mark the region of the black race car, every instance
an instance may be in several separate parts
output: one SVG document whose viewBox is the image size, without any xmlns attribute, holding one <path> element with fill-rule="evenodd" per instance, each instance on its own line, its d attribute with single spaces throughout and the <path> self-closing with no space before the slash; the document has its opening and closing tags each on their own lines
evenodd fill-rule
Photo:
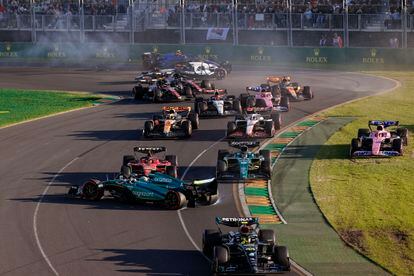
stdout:
<svg viewBox="0 0 414 276">
<path fill-rule="evenodd" d="M 152 121 L 146 121 L 144 125 L 143 136 L 146 138 L 189 138 L 194 130 L 199 128 L 199 121 L 198 114 L 191 112 L 191 107 L 172 106 L 174 107 L 166 106 L 168 107 L 163 107 L 163 111 L 162 115 L 154 115 Z"/>
<path fill-rule="evenodd" d="M 140 82 L 133 88 L 132 93 L 134 99 L 139 100 L 145 100 L 155 102 L 173 102 L 190 100 L 194 97 L 193 93 L 191 89 L 186 89 L 183 84 L 178 81 L 174 79 L 170 79 L 166 77 L 161 77 L 157 79 L 148 80 L 144 80 Z"/>
<path fill-rule="evenodd" d="M 233 218 L 217 217 L 216 222 L 218 229 L 208 229 L 203 232 L 202 243 L 203 253 L 212 259 L 212 264 L 211 271 L 213 275 L 253 275 L 257 274 L 266 275 L 290 271 L 290 260 L 288 250 L 285 246 L 280 246 L 276 244 L 275 234 L 273 230 L 258 228 L 259 224 L 258 218 L 246 217 Z M 238 227 L 239 230 L 223 233 L 218 225 L 223 225 L 231 227 Z"/>
</svg>

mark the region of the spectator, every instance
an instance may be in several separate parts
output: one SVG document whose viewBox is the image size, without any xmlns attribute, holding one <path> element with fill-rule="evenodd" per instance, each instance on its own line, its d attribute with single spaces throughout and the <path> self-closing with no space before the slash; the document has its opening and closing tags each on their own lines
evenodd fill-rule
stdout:
<svg viewBox="0 0 414 276">
<path fill-rule="evenodd" d="M 327 39 L 325 34 L 323 34 L 320 40 L 319 44 L 322 48 L 323 47 L 327 46 Z"/>
<path fill-rule="evenodd" d="M 332 45 L 337 48 L 342 48 L 343 46 L 343 42 L 341 37 L 336 33 L 334 33 L 332 41 Z"/>
</svg>

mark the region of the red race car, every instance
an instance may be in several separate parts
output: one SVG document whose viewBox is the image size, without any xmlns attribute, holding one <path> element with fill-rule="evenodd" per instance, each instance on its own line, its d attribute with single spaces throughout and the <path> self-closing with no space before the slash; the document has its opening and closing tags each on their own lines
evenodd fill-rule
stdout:
<svg viewBox="0 0 414 276">
<path fill-rule="evenodd" d="M 176 178 L 178 177 L 177 170 L 178 164 L 176 155 L 165 155 L 165 159 L 161 159 L 153 155 L 154 154 L 167 151 L 165 147 L 134 147 L 134 155 L 125 155 L 123 158 L 123 165 L 130 166 L 132 170 L 132 172 L 140 176 L 147 176 L 151 173 L 158 172 L 166 174 Z M 136 153 L 141 153 L 146 155 L 139 158 Z"/>
</svg>

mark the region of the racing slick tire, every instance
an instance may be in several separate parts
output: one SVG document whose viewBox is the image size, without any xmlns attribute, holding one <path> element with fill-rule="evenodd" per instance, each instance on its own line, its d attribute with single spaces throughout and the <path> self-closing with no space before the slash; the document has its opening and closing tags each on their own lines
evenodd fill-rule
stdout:
<svg viewBox="0 0 414 276">
<path fill-rule="evenodd" d="M 227 167 L 227 162 L 223 160 L 218 160 L 217 163 L 217 177 L 220 178 L 222 173 L 226 172 L 228 168 Z"/>
<path fill-rule="evenodd" d="M 237 127 L 235 123 L 233 122 L 228 122 L 227 125 L 227 137 L 233 133 L 235 130 L 236 132 Z"/>
<path fill-rule="evenodd" d="M 95 179 L 91 179 L 84 184 L 82 190 L 82 194 L 85 199 L 90 200 L 96 201 L 100 200 L 103 196 L 104 195 L 104 191 L 103 187 L 99 187 L 100 183 L 100 181 Z"/>
<path fill-rule="evenodd" d="M 213 257 L 213 251 L 215 246 L 220 245 L 221 240 L 220 233 L 220 232 L 214 229 L 205 229 L 202 238 L 202 251 L 206 256 L 210 258 Z"/>
<path fill-rule="evenodd" d="M 246 108 L 251 108 L 255 106 L 256 104 L 256 100 L 254 96 L 249 96 L 246 100 Z"/>
<path fill-rule="evenodd" d="M 227 75 L 227 74 L 226 70 L 222 68 L 219 68 L 215 70 L 215 75 L 216 79 L 220 80 L 224 79 Z"/>
<path fill-rule="evenodd" d="M 171 164 L 171 166 L 178 166 L 178 160 L 176 155 L 166 155 L 165 158 L 165 160 L 169 161 Z"/>
<path fill-rule="evenodd" d="M 186 138 L 191 137 L 192 133 L 192 123 L 188 120 L 187 120 L 182 123 L 182 127 L 184 131 Z"/>
<path fill-rule="evenodd" d="M 287 247 L 283 246 L 274 246 L 273 259 L 274 262 L 280 265 L 286 269 L 288 271 L 290 271 L 290 262 L 289 253 Z"/>
<path fill-rule="evenodd" d="M 215 89 L 214 85 L 209 81 L 211 80 L 202 80 L 200 85 L 201 87 L 202 88 L 210 90 Z"/>
<path fill-rule="evenodd" d="M 276 85 L 272 85 L 274 86 L 271 86 L 271 93 L 274 100 L 275 98 L 275 100 L 281 97 L 281 94 L 280 87 Z"/>
<path fill-rule="evenodd" d="M 239 114 L 243 113 L 242 112 L 242 108 L 240 100 L 236 99 L 234 99 L 233 102 L 233 109 Z"/>
<path fill-rule="evenodd" d="M 190 86 L 185 86 L 184 88 L 185 96 L 189 98 L 193 98 L 194 96 L 193 92 Z"/>
<path fill-rule="evenodd" d="M 402 139 L 402 142 L 404 146 L 408 146 L 408 136 L 409 138 L 408 129 L 406 128 L 397 128 L 396 133 L 397 131 L 397 135 Z"/>
<path fill-rule="evenodd" d="M 185 195 L 177 191 L 169 190 L 167 193 L 164 200 L 164 203 L 167 209 L 173 210 L 177 210 L 182 208 L 186 202 L 186 198 Z"/>
<path fill-rule="evenodd" d="M 260 242 L 268 244 L 272 246 L 272 247 L 276 244 L 276 240 L 274 231 L 271 229 L 260 229 L 258 232 L 258 237 Z"/>
<path fill-rule="evenodd" d="M 170 176 L 176 178 L 178 177 L 177 168 L 177 166 L 166 166 L 166 168 L 165 173 Z"/>
<path fill-rule="evenodd" d="M 123 177 L 128 178 L 130 177 L 132 172 L 132 168 L 130 166 L 126 165 L 122 165 L 120 171 L 120 173 Z"/>
<path fill-rule="evenodd" d="M 229 155 L 229 151 L 227 150 L 222 150 L 222 149 L 218 151 L 218 160 L 224 160 L 224 157 L 228 155 Z"/>
<path fill-rule="evenodd" d="M 354 153 L 360 148 L 360 140 L 357 138 L 353 138 L 351 141 L 350 153 L 350 157 L 353 157 Z"/>
<path fill-rule="evenodd" d="M 141 86 L 135 86 L 132 91 L 132 94 L 135 100 L 139 100 L 143 99 L 143 87 Z"/>
<path fill-rule="evenodd" d="M 218 264 L 224 264 L 228 262 L 230 258 L 230 256 L 228 248 L 218 245 L 220 246 L 214 246 L 213 260 L 217 260 Z"/>
<path fill-rule="evenodd" d="M 189 121 L 191 122 L 192 128 L 193 129 L 198 129 L 199 127 L 199 117 L 197 113 L 190 113 L 188 116 Z"/>
<path fill-rule="evenodd" d="M 275 134 L 275 123 L 272 121 L 265 121 L 265 123 L 264 127 L 265 131 L 268 135 L 269 138 L 273 137 Z"/>
<path fill-rule="evenodd" d="M 274 112 L 276 113 L 271 113 L 271 118 L 274 123 L 274 126 L 276 130 L 280 130 L 282 122 L 281 115 L 280 113 Z"/>
<path fill-rule="evenodd" d="M 270 163 L 271 159 L 271 154 L 270 150 L 260 150 L 259 153 L 264 159 L 264 161 L 269 161 Z"/>
<path fill-rule="evenodd" d="M 247 107 L 246 103 L 247 101 L 247 97 L 248 99 L 250 95 L 246 93 L 242 93 L 241 95 L 240 93 L 240 101 L 242 108 L 246 108 Z"/>
<path fill-rule="evenodd" d="M 197 105 L 197 110 L 200 111 L 196 113 L 201 114 L 204 112 L 208 109 L 208 107 L 207 103 L 203 101 L 204 102 L 200 102 L 196 103 Z"/>
<path fill-rule="evenodd" d="M 131 155 L 124 155 L 123 158 L 123 163 L 121 164 L 126 165 L 127 165 L 131 162 L 135 161 L 135 156 Z"/>
<path fill-rule="evenodd" d="M 311 86 L 304 86 L 303 89 L 303 96 L 305 100 L 309 100 L 313 99 L 314 96 L 312 91 L 310 87 Z"/>
<path fill-rule="evenodd" d="M 280 102 L 280 106 L 286 109 L 286 111 L 289 111 L 290 109 L 290 100 L 288 96 L 286 95 L 282 95 Z"/>
<path fill-rule="evenodd" d="M 401 155 L 403 155 L 403 153 L 402 140 L 399 138 L 397 138 L 392 141 L 392 148 L 393 150 L 398 152 Z"/>
<path fill-rule="evenodd" d="M 154 92 L 153 102 L 161 102 L 162 100 L 162 91 L 158 88 L 156 88 Z"/>
<path fill-rule="evenodd" d="M 271 167 L 271 162 L 267 161 L 262 161 L 261 166 L 260 168 L 263 174 L 267 176 L 266 177 L 267 179 L 271 179 L 272 174 Z"/>
<path fill-rule="evenodd" d="M 362 128 L 358 129 L 358 136 L 357 136 L 358 138 L 365 137 L 369 137 L 370 135 L 370 130 L 365 128 Z"/>
<path fill-rule="evenodd" d="M 146 121 L 144 125 L 144 135 L 147 139 L 148 138 L 150 133 L 152 132 L 154 128 L 154 124 L 153 121 Z"/>
</svg>

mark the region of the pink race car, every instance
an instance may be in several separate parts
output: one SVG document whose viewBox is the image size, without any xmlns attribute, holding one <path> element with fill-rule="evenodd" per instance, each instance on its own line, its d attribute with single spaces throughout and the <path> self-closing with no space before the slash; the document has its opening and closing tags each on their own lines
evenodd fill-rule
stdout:
<svg viewBox="0 0 414 276">
<path fill-rule="evenodd" d="M 240 101 L 243 109 L 250 112 L 265 113 L 271 113 L 272 111 L 276 111 L 281 112 L 290 110 L 290 103 L 288 97 L 280 97 L 276 95 L 276 91 L 273 91 L 271 85 L 263 84 L 255 87 L 246 87 L 246 91 L 249 93 L 244 93 L 240 95 Z M 255 92 L 253 95 L 248 92 Z"/>
<path fill-rule="evenodd" d="M 403 147 L 408 145 L 408 128 L 398 128 L 399 123 L 398 121 L 385 121 L 373 120 L 368 122 L 369 129 L 358 129 L 358 138 L 352 139 L 350 153 L 351 157 L 378 156 L 382 157 L 389 156 L 399 156 L 403 155 Z M 396 129 L 387 131 L 386 128 L 394 126 L 397 127 Z M 372 130 L 372 126 L 376 126 L 376 130 Z"/>
</svg>

